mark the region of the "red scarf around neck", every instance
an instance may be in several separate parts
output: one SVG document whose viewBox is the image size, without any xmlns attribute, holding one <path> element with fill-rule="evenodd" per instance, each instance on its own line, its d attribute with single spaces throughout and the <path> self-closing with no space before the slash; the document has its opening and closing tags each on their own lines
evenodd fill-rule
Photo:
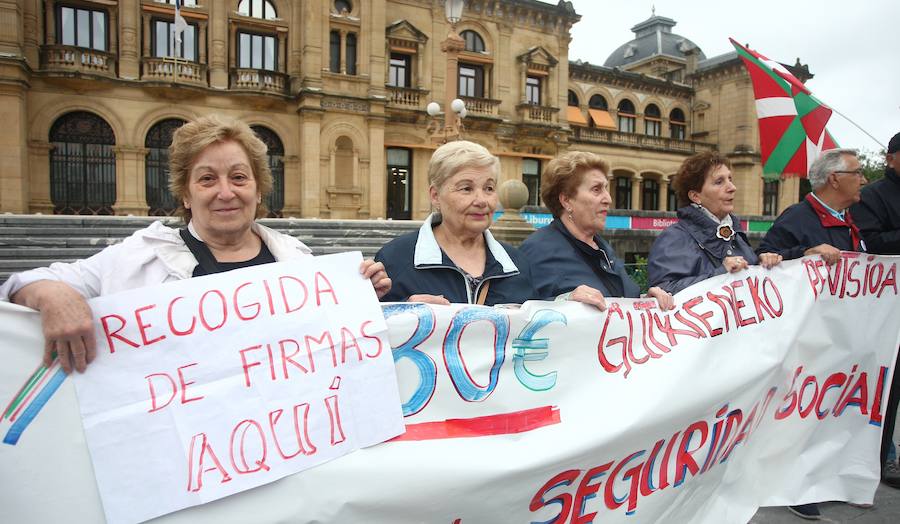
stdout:
<svg viewBox="0 0 900 524">
<path fill-rule="evenodd" d="M 844 221 L 837 218 L 816 199 L 811 192 L 804 197 L 808 203 L 812 206 L 818 217 L 823 227 L 846 227 L 849 229 L 854 251 L 861 251 L 860 235 L 859 230 L 852 219 L 849 209 L 844 211 Z"/>
</svg>

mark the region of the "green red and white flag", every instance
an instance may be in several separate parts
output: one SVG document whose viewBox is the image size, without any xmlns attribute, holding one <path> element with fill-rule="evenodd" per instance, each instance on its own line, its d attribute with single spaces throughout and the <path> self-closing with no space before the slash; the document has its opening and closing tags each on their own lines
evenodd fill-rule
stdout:
<svg viewBox="0 0 900 524">
<path fill-rule="evenodd" d="M 803 83 L 792 74 L 781 64 L 743 46 L 734 40 L 730 40 L 748 70 L 753 86 L 759 125 L 760 149 L 764 178 L 770 180 L 791 176 L 807 177 L 809 166 L 821 151 L 838 147 L 825 127 L 832 114 L 832 110 L 813 96 Z"/>
</svg>

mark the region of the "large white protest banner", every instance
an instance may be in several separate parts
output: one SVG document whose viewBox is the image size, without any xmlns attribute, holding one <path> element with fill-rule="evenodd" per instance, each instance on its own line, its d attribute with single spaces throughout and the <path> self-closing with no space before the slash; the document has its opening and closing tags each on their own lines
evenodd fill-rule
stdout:
<svg viewBox="0 0 900 524">
<path fill-rule="evenodd" d="M 397 438 L 260 487 L 162 517 L 159 522 L 588 522 L 592 521 L 747 522 L 759 506 L 831 500 L 871 502 L 879 477 L 878 451 L 886 397 L 900 339 L 897 258 L 848 254 L 830 269 L 814 259 L 787 262 L 770 271 L 757 268 L 711 279 L 679 293 L 675 311 L 661 312 L 646 300 L 613 300 L 607 313 L 574 303 L 529 302 L 518 309 L 392 303 L 383 307 L 399 381 L 407 432 Z M 14 446 L 0 446 L 0 506 L 12 520 L 97 520 L 102 517 L 94 477 L 89 468 L 71 388 L 66 380 Z M 10 365 L 0 369 L 0 396 L 14 398 L 41 350 L 39 328 L 33 314 L 9 306 L 1 311 L 0 344 Z M 77 505 L 84 513 L 75 519 L 68 509 Z"/>
</svg>

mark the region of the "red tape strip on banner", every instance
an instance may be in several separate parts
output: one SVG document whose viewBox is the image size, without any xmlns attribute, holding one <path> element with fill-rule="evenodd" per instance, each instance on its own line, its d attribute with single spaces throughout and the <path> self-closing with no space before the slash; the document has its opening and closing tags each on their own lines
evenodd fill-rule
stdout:
<svg viewBox="0 0 900 524">
<path fill-rule="evenodd" d="M 440 421 L 412 424 L 406 425 L 406 433 L 395 438 L 390 441 L 415 441 L 454 438 L 466 438 L 519 433 L 530 431 L 542 427 L 560 423 L 560 416 L 559 409 L 552 406 L 545 406 L 516 412 L 464 419 L 451 419 Z"/>
</svg>

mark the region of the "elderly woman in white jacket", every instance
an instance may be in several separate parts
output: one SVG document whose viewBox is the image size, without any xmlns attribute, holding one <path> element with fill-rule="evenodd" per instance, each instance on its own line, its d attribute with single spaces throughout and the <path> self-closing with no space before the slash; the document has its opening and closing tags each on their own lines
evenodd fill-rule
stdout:
<svg viewBox="0 0 900 524">
<path fill-rule="evenodd" d="M 114 245 L 87 259 L 70 264 L 59 263 L 14 275 L 0 287 L 0 297 L 40 311 L 45 339 L 44 364 L 49 365 L 56 354 L 63 369 L 83 371 L 95 355 L 92 315 L 86 299 L 130 289 L 266 263 L 310 256 L 310 249 L 298 240 L 260 225 L 254 220 L 267 213 L 261 199 L 272 190 L 273 179 L 266 158 L 266 146 L 246 124 L 237 120 L 213 115 L 186 124 L 175 132 L 170 150 L 170 188 L 180 203 L 179 212 L 188 224 L 186 229 L 172 229 L 158 222 L 136 232 L 122 243 Z M 390 291 L 391 283 L 382 264 L 367 259 L 360 267 L 361 274 L 371 281 L 379 297 Z"/>
</svg>

